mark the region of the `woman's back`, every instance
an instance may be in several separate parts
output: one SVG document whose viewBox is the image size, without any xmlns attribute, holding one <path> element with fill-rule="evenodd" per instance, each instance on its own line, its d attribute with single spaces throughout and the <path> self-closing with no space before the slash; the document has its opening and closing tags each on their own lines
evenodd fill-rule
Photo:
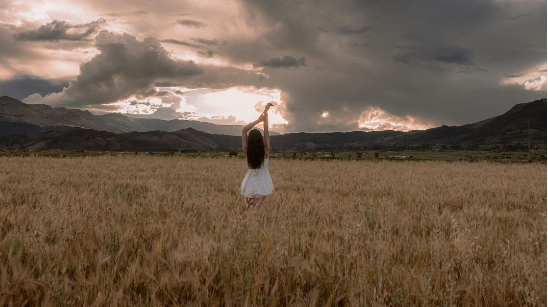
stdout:
<svg viewBox="0 0 548 307">
<path fill-rule="evenodd" d="M 270 146 L 270 137 L 268 127 L 268 111 L 273 103 L 268 103 L 265 107 L 265 111 L 260 115 L 258 119 L 245 126 L 242 130 L 242 148 L 246 156 L 248 170 L 241 185 L 241 194 L 245 196 L 248 207 L 254 207 L 257 203 L 262 203 L 267 195 L 271 194 L 274 187 L 268 169 L 268 158 Z M 250 130 L 259 122 L 263 122 L 264 137 L 258 129 Z"/>
<path fill-rule="evenodd" d="M 269 159 L 265 158 L 260 168 L 254 169 L 249 168 L 247 173 L 244 178 L 241 185 L 241 194 L 249 198 L 253 198 L 262 197 L 268 195 L 272 193 L 274 187 L 268 170 L 268 163 Z"/>
</svg>

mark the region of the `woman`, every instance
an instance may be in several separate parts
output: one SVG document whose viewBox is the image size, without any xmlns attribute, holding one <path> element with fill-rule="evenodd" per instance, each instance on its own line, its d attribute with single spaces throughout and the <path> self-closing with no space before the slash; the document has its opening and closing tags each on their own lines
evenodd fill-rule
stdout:
<svg viewBox="0 0 548 307">
<path fill-rule="evenodd" d="M 268 103 L 265 108 L 264 112 L 260 115 L 258 119 L 250 123 L 242 129 L 242 148 L 247 160 L 248 167 L 249 169 L 241 185 L 241 194 L 246 197 L 247 208 L 258 206 L 263 203 L 266 196 L 271 194 L 274 187 L 268 169 L 268 161 L 270 145 L 270 140 L 268 128 L 268 111 L 273 103 Z M 263 121 L 264 133 L 264 138 L 258 129 L 251 130 L 255 125 Z"/>
</svg>

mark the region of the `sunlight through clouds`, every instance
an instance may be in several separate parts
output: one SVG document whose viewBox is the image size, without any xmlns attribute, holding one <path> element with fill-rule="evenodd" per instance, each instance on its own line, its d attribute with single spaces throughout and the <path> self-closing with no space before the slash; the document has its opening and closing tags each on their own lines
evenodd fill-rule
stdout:
<svg viewBox="0 0 548 307">
<path fill-rule="evenodd" d="M 84 109 L 99 113 L 116 111 L 136 117 L 198 120 L 221 124 L 242 124 L 254 120 L 268 101 L 277 103 L 270 113 L 270 124 L 284 132 L 321 132 L 392 129 L 397 130 L 425 129 L 433 123 L 466 124 L 492 116 L 494 111 L 545 96 L 546 86 L 546 14 L 546 1 L 503 1 L 425 2 L 419 10 L 413 3 L 403 2 L 398 3 L 343 0 L 334 5 L 329 2 L 299 1 L 266 1 L 170 0 L 148 1 L 118 0 L 0 0 L 0 81 L 10 82 L 28 77 L 19 90 L 23 102 Z M 38 78 L 48 84 L 60 81 L 69 85 L 63 89 L 36 91 L 32 85 Z M 390 21 L 373 16 L 394 16 Z"/>
<path fill-rule="evenodd" d="M 401 117 L 390 114 L 383 110 L 377 107 L 372 107 L 361 113 L 359 124 L 360 128 L 373 131 L 392 130 L 401 131 L 422 130 L 432 128 L 433 125 L 422 123 L 412 116 Z"/>
<path fill-rule="evenodd" d="M 195 106 L 197 112 L 206 117 L 220 116 L 230 114 L 240 121 L 246 122 L 250 122 L 256 119 L 260 113 L 256 108 L 257 104 L 260 104 L 262 110 L 266 104 L 271 101 L 278 105 L 282 103 L 280 90 L 276 89 L 257 89 L 253 87 L 233 87 L 225 90 L 213 91 L 209 90 L 199 97 L 191 97 L 187 98 L 187 103 Z M 271 110 L 269 117 L 269 121 L 271 125 L 283 125 L 287 123 L 275 106 Z"/>
<path fill-rule="evenodd" d="M 274 106 L 269 113 L 269 120 L 270 126 L 280 127 L 288 123 L 277 109 L 282 103 L 279 89 L 257 89 L 253 87 L 234 87 L 222 90 L 180 88 L 176 87 L 156 87 L 158 96 L 139 100 L 136 96 L 108 105 L 117 108 L 116 112 L 134 116 L 166 119 L 166 110 L 170 110 L 169 114 L 175 119 L 196 120 L 220 124 L 245 124 L 256 119 L 262 111 L 268 102 L 273 102 Z"/>
<path fill-rule="evenodd" d="M 78 1 L 78 2 L 63 0 L 46 0 L 41 1 L 14 1 L 10 3 L 9 12 L 10 18 L 6 22 L 13 22 L 18 25 L 37 23 L 36 25 L 53 21 L 54 20 L 61 20 L 76 23 L 85 23 L 97 19 L 98 11 L 84 1 Z"/>
<path fill-rule="evenodd" d="M 507 76 L 500 82 L 504 85 L 518 85 L 523 86 L 526 90 L 531 91 L 546 91 L 547 87 L 547 83 L 546 72 L 547 67 L 546 63 L 533 67 L 525 73 Z"/>
</svg>

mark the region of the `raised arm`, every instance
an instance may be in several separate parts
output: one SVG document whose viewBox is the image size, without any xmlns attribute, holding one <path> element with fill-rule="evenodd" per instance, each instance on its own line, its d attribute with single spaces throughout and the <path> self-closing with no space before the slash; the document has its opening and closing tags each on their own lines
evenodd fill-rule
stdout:
<svg viewBox="0 0 548 307">
<path fill-rule="evenodd" d="M 245 126 L 242 130 L 242 149 L 245 155 L 247 155 L 247 134 L 255 125 L 259 123 L 265 119 L 264 113 L 262 113 L 257 120 L 254 121 Z"/>
<path fill-rule="evenodd" d="M 265 107 L 265 111 L 263 112 L 264 116 L 263 128 L 264 132 L 264 143 L 266 147 L 265 150 L 265 155 L 267 156 L 269 155 L 270 145 L 269 125 L 268 118 L 268 111 L 273 104 L 270 101 Z"/>
<path fill-rule="evenodd" d="M 264 115 L 263 127 L 264 133 L 264 145 L 266 146 L 265 151 L 265 155 L 267 156 L 269 155 L 270 143 L 269 129 L 268 116 L 267 110 L 265 110 Z"/>
</svg>

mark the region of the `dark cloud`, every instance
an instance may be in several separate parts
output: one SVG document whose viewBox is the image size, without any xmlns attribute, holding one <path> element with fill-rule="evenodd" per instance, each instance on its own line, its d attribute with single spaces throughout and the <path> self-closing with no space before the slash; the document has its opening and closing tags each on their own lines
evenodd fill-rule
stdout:
<svg viewBox="0 0 548 307">
<path fill-rule="evenodd" d="M 183 41 L 172 39 L 163 39 L 165 40 L 161 40 L 161 42 L 169 43 L 186 46 L 197 49 L 201 49 L 203 46 Z M 210 58 L 214 57 L 214 52 L 210 50 L 202 50 L 198 51 L 198 53 L 205 57 Z M 194 39 L 193 39 L 195 41 L 202 43 L 206 42 L 206 44 L 211 45 L 212 45 L 218 42 L 217 40 Z"/>
<path fill-rule="evenodd" d="M 546 18 L 544 13 L 510 22 L 506 17 L 515 9 L 487 1 L 466 1 L 462 3 L 432 2 L 419 0 L 419 4 L 397 1 L 342 1 L 330 15 L 313 15 L 332 9 L 329 3 L 318 1 L 308 17 L 301 19 L 305 28 L 315 27 L 321 38 L 313 41 L 305 50 L 324 49 L 322 54 L 302 52 L 313 65 L 307 70 L 270 70 L 268 78 L 262 81 L 265 86 L 277 87 L 282 90 L 282 113 L 289 123 L 285 131 L 308 131 L 357 130 L 362 113 L 370 107 L 377 107 L 383 110 L 392 118 L 411 118 L 419 122 L 434 124 L 466 124 L 506 112 L 513 104 L 534 99 L 535 93 L 520 86 L 508 86 L 500 84 L 504 77 L 517 71 L 525 71 L 545 62 L 545 53 L 534 54 L 527 46 L 533 44 L 539 47 L 545 44 L 545 29 L 541 27 Z M 254 8 L 265 7 L 260 11 L 283 23 L 285 14 L 302 13 L 297 4 L 284 7 L 252 4 Z M 367 36 L 349 35 L 319 29 L 336 29 L 340 24 L 359 25 L 365 21 L 372 30 Z M 532 4 L 530 8 L 522 7 L 516 9 L 543 10 Z M 285 45 L 277 45 L 276 51 L 285 50 Z M 329 112 L 330 116 L 322 119 L 322 112 Z M 340 45 L 344 47 L 354 45 L 356 48 L 335 48 Z M 504 51 L 511 45 L 516 49 Z M 413 35 L 404 33 L 421 33 Z M 517 39 L 519 44 L 512 43 Z"/>
<path fill-rule="evenodd" d="M 521 18 L 526 17 L 530 15 L 529 13 L 523 13 L 525 14 L 521 14 L 508 17 L 508 19 L 512 20 Z"/>
<path fill-rule="evenodd" d="M 216 39 L 211 39 L 197 38 L 193 38 L 191 39 L 199 43 L 207 45 L 220 45 L 226 43 L 224 42 L 220 42 L 220 41 Z"/>
<path fill-rule="evenodd" d="M 147 11 L 143 10 L 139 10 L 135 11 L 126 13 L 109 13 L 103 14 L 103 16 L 116 17 L 135 16 L 140 16 L 147 15 L 148 13 Z"/>
<path fill-rule="evenodd" d="M 257 26 L 268 30 L 261 36 L 260 41 L 265 42 L 268 46 L 273 48 L 278 51 L 293 52 L 303 53 L 320 57 L 325 55 L 324 50 L 320 43 L 320 33 L 319 28 L 322 16 L 318 16 L 317 12 L 323 13 L 317 9 L 316 4 L 303 1 L 281 0 L 277 1 L 261 0 L 243 0 L 248 14 L 246 22 L 251 26 Z M 317 3 L 319 7 L 325 4 L 325 0 Z"/>
<path fill-rule="evenodd" d="M 243 70 L 238 68 L 213 65 L 202 65 L 203 73 L 183 82 L 170 82 L 156 83 L 156 86 L 161 87 L 170 87 L 183 85 L 188 88 L 200 88 L 221 89 L 225 89 L 236 86 L 252 86 L 258 88 L 270 85 L 261 83 L 259 76 L 256 72 Z"/>
<path fill-rule="evenodd" d="M 194 48 L 200 48 L 201 46 L 191 43 L 184 41 L 182 41 L 174 39 L 165 39 L 160 41 L 160 42 L 164 42 L 169 43 L 186 46 Z"/>
<path fill-rule="evenodd" d="M 361 34 L 363 34 L 369 31 L 371 29 L 367 28 L 369 27 L 363 26 L 357 29 L 354 29 L 347 25 L 343 25 L 345 26 L 340 26 L 335 29 L 336 32 L 344 35 Z"/>
<path fill-rule="evenodd" d="M 432 34 L 449 34 L 469 28 L 476 28 L 486 25 L 491 24 L 495 21 L 506 17 L 513 4 L 506 4 L 495 1 L 486 1 L 466 0 L 455 2 L 419 0 L 411 2 L 401 1 L 363 1 L 355 0 L 353 9 L 364 17 L 367 17 L 368 25 L 372 26 L 380 21 L 385 29 L 390 30 L 396 29 L 406 31 L 415 31 L 420 30 L 430 36 Z"/>
<path fill-rule="evenodd" d="M 474 51 L 467 48 L 451 45 L 443 44 L 416 37 L 407 42 L 396 47 L 397 52 L 394 56 L 394 61 L 408 64 L 412 64 L 430 62 L 437 62 L 464 65 L 474 65 Z"/>
<path fill-rule="evenodd" d="M 421 46 L 401 46 L 399 52 L 394 57 L 394 61 L 409 64 L 418 61 L 433 61 L 458 64 L 467 65 L 473 64 L 473 51 L 469 49 L 456 46 L 446 45 L 440 45 L 438 46 L 423 47 Z"/>
<path fill-rule="evenodd" d="M 417 2 L 395 1 L 339 1 L 336 6 L 328 1 L 291 1 L 243 0 L 247 12 L 246 21 L 247 26 L 263 30 L 256 40 L 232 37 L 229 45 L 223 47 L 223 55 L 238 64 L 250 59 L 271 59 L 277 54 L 299 54 L 307 58 L 309 69 L 271 69 L 261 82 L 262 86 L 281 89 L 283 103 L 279 109 L 289 122 L 285 131 L 310 131 L 357 130 L 362 112 L 371 107 L 377 107 L 385 111 L 390 118 L 408 118 L 433 124 L 464 124 L 487 118 L 504 112 L 514 104 L 534 99 L 535 92 L 525 90 L 523 86 L 507 86 L 500 83 L 506 75 L 531 69 L 545 62 L 546 24 L 546 3 L 508 4 L 492 1 L 435 2 L 422 0 Z M 344 35 L 336 30 L 342 25 L 352 25 L 338 30 L 352 32 L 365 31 L 364 24 L 375 31 L 363 32 L 369 35 Z M 517 15 L 524 12 L 539 12 L 525 18 L 508 20 L 508 16 Z M 330 116 L 322 120 L 322 112 L 329 112 Z"/>
<path fill-rule="evenodd" d="M 357 130 L 363 112 L 377 108 L 387 113 L 386 118 L 414 119 L 435 124 L 464 124 L 487 118 L 506 111 L 514 104 L 531 100 L 538 96 L 542 87 L 546 58 L 546 1 L 505 1 L 485 0 L 438 1 L 422 0 L 406 1 L 316 0 L 240 0 L 234 10 L 230 9 L 231 2 L 217 2 L 215 6 L 206 5 L 202 2 L 106 0 L 85 0 L 98 12 L 119 12 L 146 11 L 151 13 L 137 23 L 126 24 L 129 31 L 139 37 L 156 36 L 178 38 L 164 41 L 193 48 L 203 56 L 210 50 L 228 66 L 201 65 L 202 73 L 182 78 L 173 78 L 162 73 L 168 68 L 143 70 L 153 72 L 153 77 L 143 74 L 139 78 L 131 78 L 129 73 L 110 73 L 106 66 L 117 71 L 119 63 L 129 62 L 137 68 L 145 65 L 149 60 L 131 51 L 128 42 L 121 43 L 118 56 L 113 45 L 108 53 L 101 50 L 100 58 L 109 54 L 107 64 L 100 66 L 98 60 L 91 60 L 98 75 L 87 78 L 92 68 L 81 72 L 78 86 L 70 84 L 79 91 L 50 96 L 62 99 L 74 96 L 71 101 L 87 101 L 92 94 L 77 96 L 74 92 L 97 91 L 101 102 L 130 94 L 137 96 L 155 95 L 153 85 L 219 89 L 235 86 L 266 87 L 280 89 L 283 102 L 278 108 L 289 122 L 286 131 L 308 131 Z M 34 54 L 39 58 L 42 44 L 14 44 L 13 30 L 0 23 L 0 64 L 12 72 L 25 66 L 16 64 Z M 299 57 L 286 61 L 279 55 L 297 55 L 306 59 L 307 69 L 271 69 L 277 67 L 298 67 Z M 246 71 L 236 67 L 246 67 L 255 60 L 255 67 L 265 67 L 260 74 L 255 70 Z M 181 27 L 174 25 L 172 19 L 184 20 Z M 172 17 L 178 12 L 185 12 L 186 16 Z M 114 92 L 106 99 L 106 91 Z M 199 35 L 191 32 L 197 30 L 204 33 Z M 200 38 L 196 36 L 213 37 L 217 39 Z M 329 116 L 321 117 L 327 111 Z"/>
<path fill-rule="evenodd" d="M 291 56 L 285 56 L 282 58 L 277 57 L 267 60 L 263 60 L 258 63 L 259 64 L 254 64 L 255 67 L 263 67 L 282 68 L 297 67 L 302 66 L 306 66 L 305 62 L 306 58 L 304 57 L 297 59 Z"/>
<path fill-rule="evenodd" d="M 204 57 L 211 58 L 214 56 L 214 53 L 210 50 L 206 51 L 199 51 L 199 54 L 203 55 Z"/>
<path fill-rule="evenodd" d="M 204 23 L 199 21 L 187 19 L 180 19 L 182 20 L 178 20 L 177 23 L 184 26 L 192 28 L 203 28 L 207 27 L 207 24 Z"/>
<path fill-rule="evenodd" d="M 18 76 L 5 80 L 0 81 L 0 96 L 6 95 L 21 100 L 30 95 L 37 93 L 41 95 L 46 95 L 62 91 L 63 88 L 68 86 L 69 81 L 55 80 L 48 80 L 33 76 Z"/>
<path fill-rule="evenodd" d="M 64 21 L 55 20 L 36 29 L 20 31 L 14 34 L 14 38 L 18 41 L 58 41 L 62 40 L 73 41 L 79 41 L 88 40 L 92 34 L 96 33 L 106 21 L 104 19 L 100 19 L 86 24 L 72 25 Z"/>
<path fill-rule="evenodd" d="M 133 96 L 139 99 L 157 94 L 154 88 L 156 82 L 166 81 L 179 83 L 193 76 L 201 74 L 204 70 L 191 61 L 180 61 L 172 59 L 167 51 L 160 45 L 159 41 L 153 38 L 145 38 L 142 42 L 128 34 L 119 35 L 102 30 L 96 38 L 96 47 L 101 53 L 80 66 L 80 73 L 75 80 L 71 80 L 69 86 L 61 92 L 43 97 L 35 95 L 29 97 L 25 100 L 32 103 L 46 103 L 54 105 L 81 106 L 95 106 L 113 102 Z"/>
</svg>

